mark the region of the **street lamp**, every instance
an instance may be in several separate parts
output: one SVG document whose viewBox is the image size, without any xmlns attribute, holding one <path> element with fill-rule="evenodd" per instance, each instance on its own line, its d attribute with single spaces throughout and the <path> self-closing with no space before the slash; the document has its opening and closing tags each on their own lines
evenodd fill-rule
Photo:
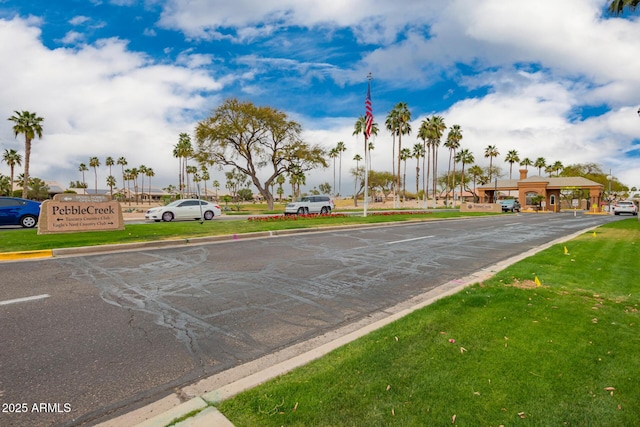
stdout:
<svg viewBox="0 0 640 427">
<path fill-rule="evenodd" d="M 611 172 L 611 168 L 610 170 L 610 174 L 606 177 L 608 181 L 608 196 L 607 194 L 608 202 L 608 209 L 609 215 L 611 212 L 611 181 L 613 177 L 612 178 Z"/>
</svg>

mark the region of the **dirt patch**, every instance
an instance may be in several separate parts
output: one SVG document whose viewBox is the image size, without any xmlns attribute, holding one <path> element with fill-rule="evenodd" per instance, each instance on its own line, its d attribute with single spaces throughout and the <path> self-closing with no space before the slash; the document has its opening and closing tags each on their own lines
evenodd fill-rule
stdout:
<svg viewBox="0 0 640 427">
<path fill-rule="evenodd" d="M 522 289 L 534 289 L 538 287 L 534 281 L 530 280 L 518 281 L 520 280 L 515 279 L 513 283 L 509 284 L 505 284 L 505 285 Z"/>
</svg>

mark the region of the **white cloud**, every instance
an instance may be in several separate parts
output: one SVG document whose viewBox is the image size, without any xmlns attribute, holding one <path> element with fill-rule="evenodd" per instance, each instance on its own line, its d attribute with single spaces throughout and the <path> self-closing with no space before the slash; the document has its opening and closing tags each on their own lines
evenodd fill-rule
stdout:
<svg viewBox="0 0 640 427">
<path fill-rule="evenodd" d="M 29 110 L 44 118 L 44 137 L 33 144 L 31 174 L 47 179 L 56 179 L 66 186 L 70 180 L 80 179 L 76 169 L 80 162 L 87 163 L 90 156 L 98 156 L 103 164 L 106 156 L 117 158 L 125 155 L 131 168 L 144 163 L 154 169 L 159 183 L 174 175 L 174 165 L 170 163 L 172 146 L 176 143 L 179 132 L 191 132 L 195 120 L 188 112 L 205 110 L 216 98 L 205 100 L 201 93 L 218 91 L 222 86 L 202 70 L 172 65 L 158 65 L 142 54 L 128 51 L 126 43 L 117 39 L 108 39 L 74 49 L 48 49 L 41 44 L 39 28 L 17 18 L 10 21 L 0 19 L 0 38 L 13 42 L 0 45 L 0 55 L 14 59 L 0 63 L 0 72 L 11 84 L 0 87 L 0 103 L 14 110 Z M 10 121 L 0 121 L 0 134 L 13 136 Z M 104 182 L 105 169 L 98 174 Z M 194 62 L 204 58 L 193 57 Z"/>
</svg>

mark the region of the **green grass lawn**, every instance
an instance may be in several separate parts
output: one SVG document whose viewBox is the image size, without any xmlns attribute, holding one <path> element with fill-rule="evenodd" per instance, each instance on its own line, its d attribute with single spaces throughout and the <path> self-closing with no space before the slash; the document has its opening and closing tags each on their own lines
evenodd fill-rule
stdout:
<svg viewBox="0 0 640 427">
<path fill-rule="evenodd" d="M 118 243 L 129 243 L 159 240 L 186 239 L 197 237 L 220 235 L 229 235 L 253 232 L 359 224 L 367 224 L 415 220 L 428 220 L 442 218 L 454 218 L 487 215 L 483 213 L 436 212 L 432 213 L 402 213 L 390 215 L 370 215 L 365 218 L 360 216 L 314 216 L 304 217 L 290 216 L 283 219 L 259 217 L 265 220 L 240 220 L 232 221 L 220 220 L 206 221 L 202 223 L 196 221 L 138 224 L 125 225 L 125 230 L 38 235 L 36 229 L 15 229 L 1 230 L 0 252 L 25 251 L 99 245 Z"/>
<path fill-rule="evenodd" d="M 218 404 L 218 408 L 237 426 L 500 426 L 631 426 L 640 424 L 640 337 L 639 324 L 640 286 L 638 262 L 640 258 L 640 224 L 635 218 L 607 225 L 564 244 L 554 246 L 503 271 L 484 283 L 477 284 L 409 315 L 288 374 Z M 537 276 L 542 286 L 534 284 Z"/>
</svg>

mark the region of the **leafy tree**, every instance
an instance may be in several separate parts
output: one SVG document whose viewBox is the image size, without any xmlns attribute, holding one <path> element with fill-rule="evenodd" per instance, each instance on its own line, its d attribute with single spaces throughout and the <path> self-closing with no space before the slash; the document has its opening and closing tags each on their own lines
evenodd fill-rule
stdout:
<svg viewBox="0 0 640 427">
<path fill-rule="evenodd" d="M 472 164 L 475 160 L 473 155 L 468 149 L 464 149 L 457 153 L 456 158 L 455 157 L 456 162 L 460 162 L 462 165 L 461 171 L 460 192 L 460 199 L 462 203 L 462 197 L 463 197 L 465 178 L 465 164 Z"/>
<path fill-rule="evenodd" d="M 22 164 L 22 157 L 16 150 L 12 149 L 11 150 L 5 149 L 2 159 L 10 168 L 10 195 L 13 191 L 14 175 L 14 170 L 16 165 L 21 166 Z"/>
<path fill-rule="evenodd" d="M 252 201 L 253 199 L 253 193 L 250 188 L 243 188 L 238 191 L 238 197 L 240 201 Z"/>
<path fill-rule="evenodd" d="M 468 170 L 469 175 L 471 175 L 471 179 L 473 183 L 473 189 L 474 201 L 477 201 L 476 187 L 476 183 L 479 182 L 480 177 L 482 176 L 484 172 L 482 168 L 481 167 L 477 165 L 472 165 Z"/>
<path fill-rule="evenodd" d="M 270 190 L 271 183 L 280 175 L 302 174 L 319 166 L 328 167 L 325 150 L 319 145 L 312 146 L 302 140 L 301 135 L 302 130 L 300 125 L 287 117 L 285 113 L 270 107 L 259 107 L 250 102 L 241 102 L 236 99 L 227 99 L 214 112 L 213 116 L 200 121 L 195 129 L 198 147 L 197 158 L 201 161 L 209 161 L 213 164 L 235 167 L 250 178 L 254 185 L 267 202 L 269 210 L 273 210 L 274 200 Z M 263 182 L 260 176 L 261 170 L 269 165 L 273 169 Z"/>
<path fill-rule="evenodd" d="M 46 184 L 42 179 L 35 177 L 29 179 L 27 191 L 27 198 L 40 201 L 44 200 L 49 198 L 49 188 Z M 24 188 L 23 191 L 24 194 Z"/>
<path fill-rule="evenodd" d="M 71 188 L 86 188 L 86 183 L 80 182 L 82 181 L 70 181 L 69 186 Z"/>
<path fill-rule="evenodd" d="M 14 122 L 13 131 L 16 138 L 19 134 L 23 134 L 25 138 L 25 159 L 23 177 L 24 175 L 22 194 L 22 198 L 27 198 L 29 175 L 30 158 L 31 150 L 31 142 L 35 137 L 42 138 L 43 129 L 42 126 L 43 118 L 37 116 L 36 113 L 32 113 L 28 111 L 21 111 L 23 112 L 14 111 L 15 114 L 8 119 L 9 120 Z"/>
<path fill-rule="evenodd" d="M 12 189 L 13 185 L 13 181 L 8 177 L 4 175 L 0 174 L 0 195 L 7 196 L 11 196 L 13 191 Z"/>
<path fill-rule="evenodd" d="M 324 183 L 317 186 L 319 187 L 319 191 L 323 194 L 331 194 L 332 188 L 330 184 L 328 183 Z"/>
</svg>

